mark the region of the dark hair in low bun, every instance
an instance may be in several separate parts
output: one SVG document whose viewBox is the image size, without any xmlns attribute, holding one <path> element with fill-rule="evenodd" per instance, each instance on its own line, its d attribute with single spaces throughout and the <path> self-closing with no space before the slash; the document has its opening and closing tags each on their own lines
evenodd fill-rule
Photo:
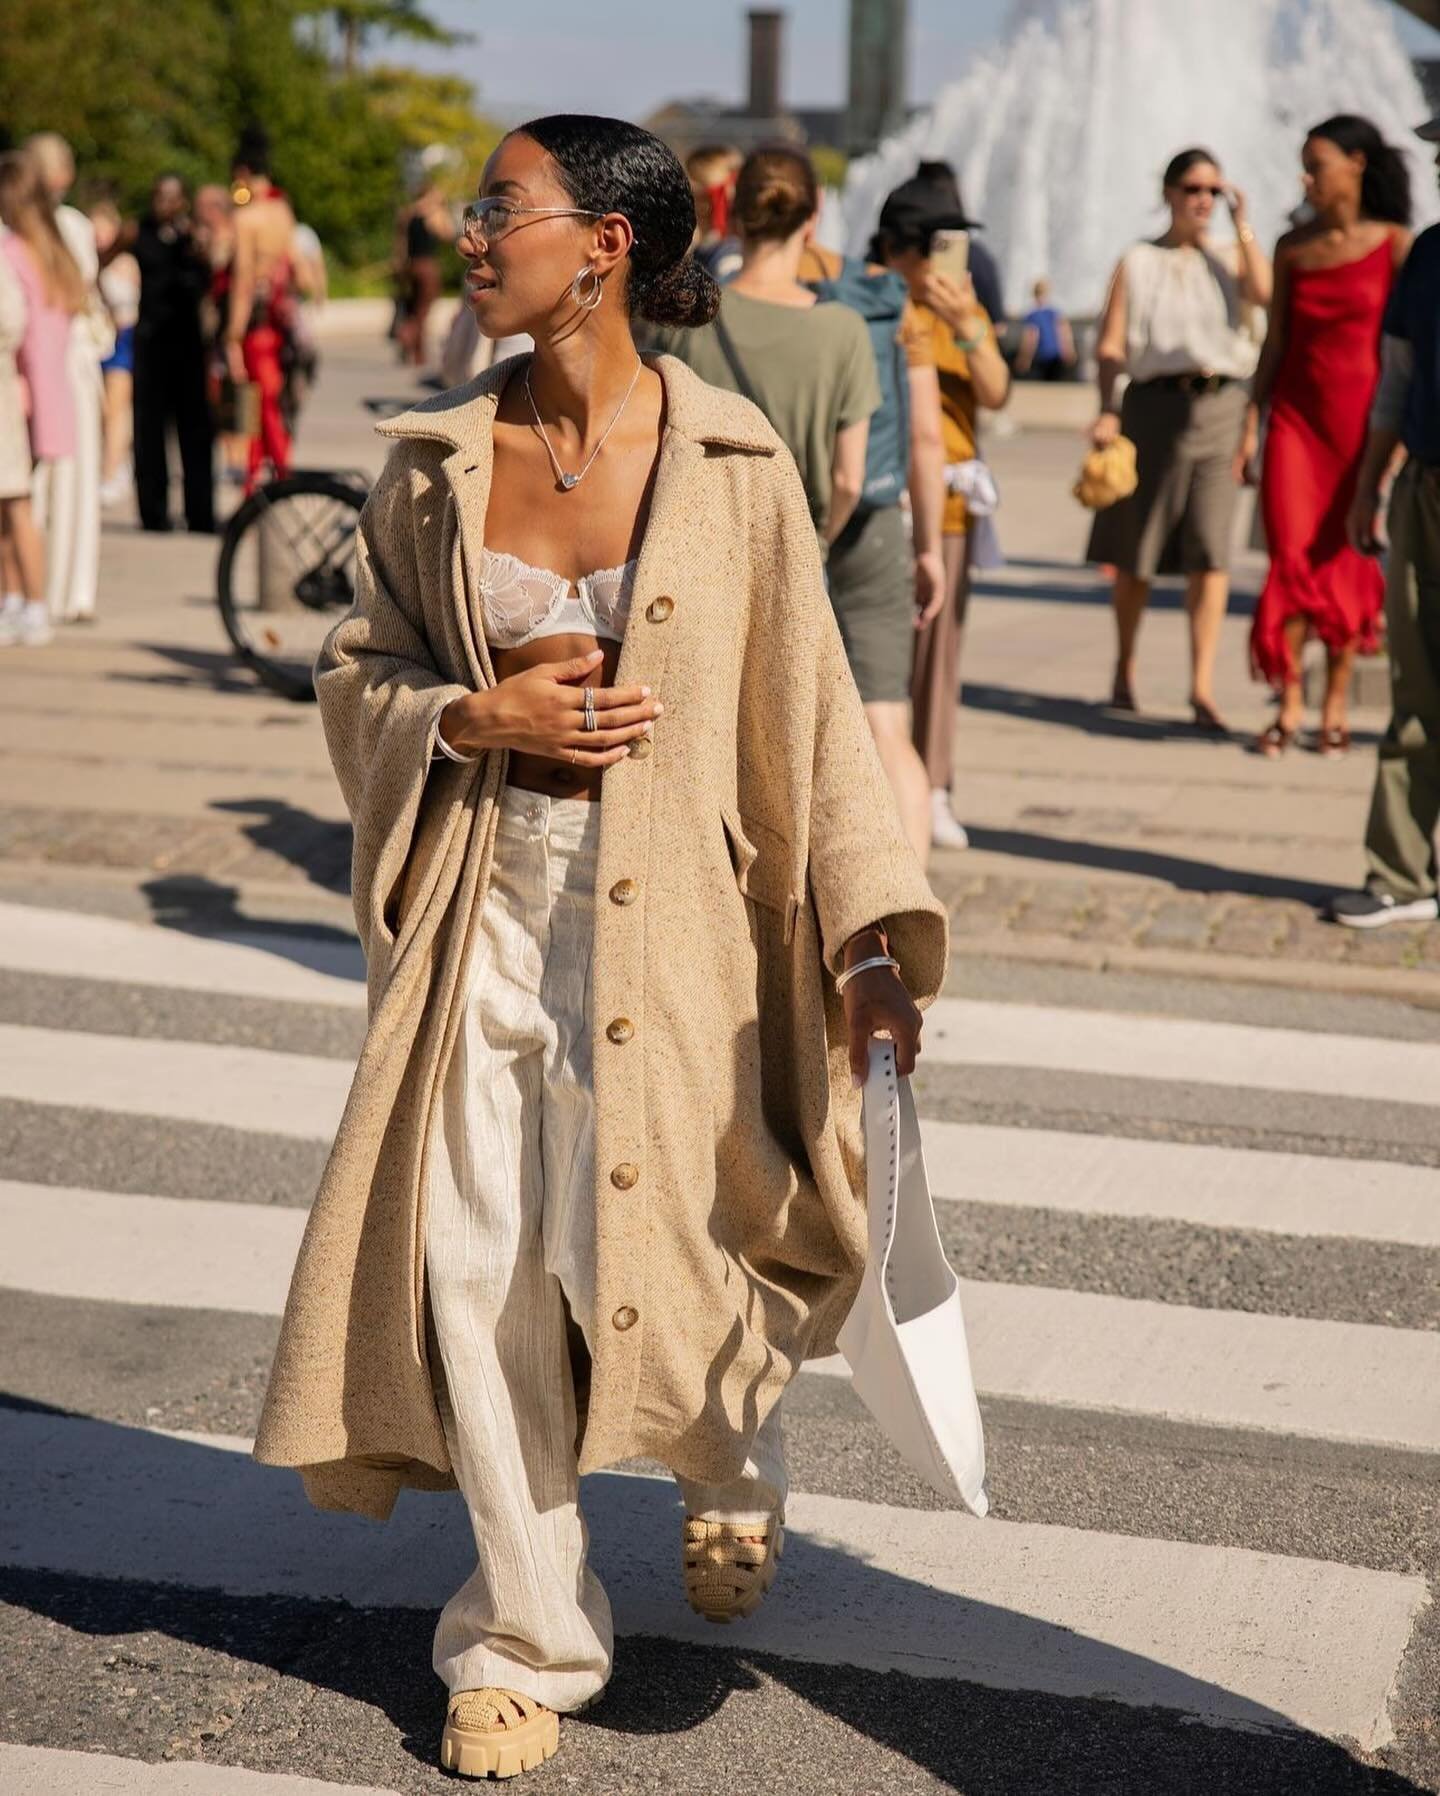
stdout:
<svg viewBox="0 0 1440 1796">
<path fill-rule="evenodd" d="M 688 253 L 682 260 L 657 274 L 642 297 L 643 302 L 635 308 L 642 317 L 655 324 L 697 328 L 712 321 L 719 309 L 721 289 L 706 267 Z"/>
<path fill-rule="evenodd" d="M 1336 115 L 1311 128 L 1306 138 L 1321 138 L 1333 143 L 1348 155 L 1363 154 L 1365 159 L 1361 180 L 1361 211 L 1372 218 L 1407 226 L 1411 222 L 1412 210 L 1409 170 L 1399 149 L 1386 142 L 1372 121 L 1357 115 Z"/>
<path fill-rule="evenodd" d="M 736 181 L 734 211 L 741 239 L 756 241 L 782 241 L 794 235 L 815 213 L 819 204 L 819 190 L 812 163 L 805 153 L 785 145 L 754 150 L 743 162 Z"/>
<path fill-rule="evenodd" d="M 599 214 L 618 211 L 628 219 L 634 232 L 627 295 L 631 313 L 658 325 L 701 326 L 711 321 L 719 307 L 719 289 L 710 274 L 689 255 L 696 228 L 695 201 L 685 169 L 672 150 L 652 134 L 628 122 L 599 116 L 564 114 L 535 119 L 517 128 L 545 150 L 557 167 L 563 187 L 577 208 Z"/>
</svg>

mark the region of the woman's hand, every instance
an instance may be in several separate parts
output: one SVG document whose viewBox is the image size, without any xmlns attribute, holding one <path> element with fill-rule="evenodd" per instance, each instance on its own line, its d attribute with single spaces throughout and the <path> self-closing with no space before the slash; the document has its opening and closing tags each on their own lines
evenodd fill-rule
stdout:
<svg viewBox="0 0 1440 1796">
<path fill-rule="evenodd" d="M 1106 409 L 1098 415 L 1090 431 L 1090 438 L 1093 448 L 1100 449 L 1107 447 L 1117 439 L 1120 433 L 1120 419 L 1116 412 Z"/>
<path fill-rule="evenodd" d="M 972 279 L 968 274 L 959 280 L 932 268 L 925 273 L 922 292 L 924 302 L 960 338 L 972 341 L 984 335 L 987 328 L 987 318 L 977 299 Z"/>
<path fill-rule="evenodd" d="M 1257 418 L 1247 415 L 1240 442 L 1233 464 L 1234 477 L 1237 483 L 1243 485 L 1258 485 L 1259 424 Z"/>
<path fill-rule="evenodd" d="M 939 552 L 923 552 L 915 559 L 915 629 L 921 629 L 928 625 L 943 608 L 947 594 L 947 585 L 943 557 Z"/>
<path fill-rule="evenodd" d="M 862 973 L 847 982 L 841 996 L 847 1021 L 850 1066 L 856 1086 L 863 1084 L 869 1069 L 869 1046 L 871 1038 L 880 1034 L 894 1041 L 898 1074 L 908 1076 L 913 1072 L 919 1048 L 922 1016 L 896 970 L 882 965 Z M 845 948 L 844 959 L 846 967 L 887 952 L 884 935 L 877 929 L 869 929 L 850 939 Z"/>
<path fill-rule="evenodd" d="M 246 384 L 248 379 L 242 344 L 233 340 L 226 343 L 226 358 L 228 370 L 231 380 L 237 387 Z"/>
<path fill-rule="evenodd" d="M 1357 489 L 1348 511 L 1346 521 L 1346 532 L 1349 543 L 1359 553 L 1373 557 L 1379 555 L 1385 547 L 1379 528 L 1380 496 L 1378 491 L 1362 482 Z"/>
<path fill-rule="evenodd" d="M 597 649 L 559 663 L 540 663 L 500 680 L 496 686 L 453 701 L 442 714 L 440 726 L 446 742 L 461 754 L 477 754 L 491 748 L 503 748 L 590 768 L 609 766 L 627 755 L 630 741 L 651 731 L 664 706 L 643 686 L 593 689 L 598 728 L 591 733 L 584 729 L 584 686 L 603 661 L 603 650 Z"/>
<path fill-rule="evenodd" d="M 1224 190 L 1225 197 L 1237 235 L 1248 227 L 1247 201 L 1244 192 L 1232 183 L 1227 183 Z"/>
</svg>

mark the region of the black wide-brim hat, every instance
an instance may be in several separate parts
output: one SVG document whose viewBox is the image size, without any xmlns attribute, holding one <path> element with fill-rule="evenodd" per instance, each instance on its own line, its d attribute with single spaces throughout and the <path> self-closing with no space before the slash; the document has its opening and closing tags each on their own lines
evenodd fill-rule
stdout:
<svg viewBox="0 0 1440 1796">
<path fill-rule="evenodd" d="M 882 206 L 878 222 L 880 231 L 903 237 L 920 237 L 939 230 L 973 230 L 984 228 L 965 212 L 953 183 L 917 174 L 891 191 Z"/>
</svg>

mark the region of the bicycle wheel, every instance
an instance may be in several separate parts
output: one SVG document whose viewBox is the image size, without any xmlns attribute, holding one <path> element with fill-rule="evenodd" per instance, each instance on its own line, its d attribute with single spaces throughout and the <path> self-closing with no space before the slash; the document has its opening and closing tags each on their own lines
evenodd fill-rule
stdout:
<svg viewBox="0 0 1440 1796">
<path fill-rule="evenodd" d="M 355 530 L 366 492 L 358 482 L 331 473 L 298 473 L 263 486 L 242 503 L 226 527 L 217 570 L 217 596 L 224 627 L 240 658 L 267 687 L 295 700 L 313 700 L 312 668 L 324 637 L 353 602 L 355 586 Z"/>
</svg>

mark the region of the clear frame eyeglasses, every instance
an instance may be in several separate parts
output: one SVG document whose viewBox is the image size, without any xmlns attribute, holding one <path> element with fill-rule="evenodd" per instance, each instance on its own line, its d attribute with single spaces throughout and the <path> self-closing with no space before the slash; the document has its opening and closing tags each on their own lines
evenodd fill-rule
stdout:
<svg viewBox="0 0 1440 1796">
<path fill-rule="evenodd" d="M 504 196 L 491 196 L 477 199 L 466 206 L 462 215 L 461 234 L 472 242 L 493 243 L 504 236 L 521 216 L 575 216 L 597 218 L 606 215 L 591 210 L 571 207 L 539 207 L 523 206 Z"/>
</svg>

